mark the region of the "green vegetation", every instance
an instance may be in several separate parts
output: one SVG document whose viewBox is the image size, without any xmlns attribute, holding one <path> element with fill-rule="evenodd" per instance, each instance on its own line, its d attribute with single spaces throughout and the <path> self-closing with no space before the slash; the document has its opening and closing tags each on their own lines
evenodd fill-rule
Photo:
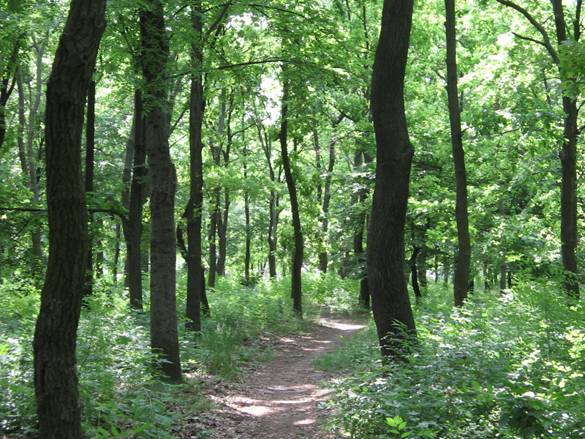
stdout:
<svg viewBox="0 0 585 439">
<path fill-rule="evenodd" d="M 351 313 L 354 302 L 355 281 L 339 279 L 333 276 L 322 277 L 306 276 L 306 293 L 316 299 L 307 304 L 307 319 L 299 320 L 292 311 L 289 279 L 273 282 L 261 282 L 254 287 L 247 287 L 228 279 L 221 279 L 214 291 L 209 294 L 211 308 L 217 311 L 203 321 L 203 330 L 194 345 L 184 330 L 180 331 L 181 351 L 186 379 L 181 385 L 163 383 L 154 364 L 158 361 L 149 348 L 148 315 L 131 309 L 122 291 L 107 283 L 98 286 L 82 311 L 78 337 L 78 358 L 83 421 L 88 437 L 103 438 L 115 437 L 170 438 L 183 421 L 185 412 L 194 417 L 212 406 L 203 392 L 201 381 L 204 377 L 213 376 L 221 380 L 236 380 L 244 364 L 270 360 L 272 356 L 269 340 L 275 336 L 308 330 L 322 311 Z M 0 428 L 4 431 L 27 436 L 36 432 L 36 420 L 32 368 L 32 336 L 39 303 L 39 291 L 32 285 L 5 282 L 0 288 L 0 341 L 0 386 L 3 390 L 0 406 Z M 184 307 L 184 297 L 179 296 L 179 307 Z"/>
<path fill-rule="evenodd" d="M 585 248 L 580 237 L 585 226 L 585 57 L 583 0 L 0 0 L 0 434 L 47 439 L 174 437 L 184 433 L 184 424 L 210 407 L 206 380 L 238 381 L 251 363 L 273 359 L 271 336 L 307 331 L 321 313 L 372 317 L 368 330 L 342 341 L 342 348 L 314 361 L 324 371 L 344 371 L 331 404 L 336 414 L 331 427 L 354 438 L 585 437 L 583 298 Z"/>
<path fill-rule="evenodd" d="M 337 352 L 320 357 L 315 366 L 327 370 L 342 370 L 350 375 L 336 382 L 334 399 L 330 403 L 338 414 L 330 423 L 335 430 L 347 432 L 352 438 L 483 438 L 500 437 L 504 438 L 533 437 L 576 438 L 585 435 L 585 331 L 582 324 L 585 318 L 585 308 L 582 304 L 570 303 L 552 282 L 521 282 L 514 290 L 500 295 L 493 291 L 477 291 L 462 309 L 453 309 L 444 299 L 450 294 L 444 287 L 431 284 L 423 302 L 415 308 L 419 339 L 405 363 L 383 364 L 380 359 L 374 327 L 345 342 Z"/>
</svg>

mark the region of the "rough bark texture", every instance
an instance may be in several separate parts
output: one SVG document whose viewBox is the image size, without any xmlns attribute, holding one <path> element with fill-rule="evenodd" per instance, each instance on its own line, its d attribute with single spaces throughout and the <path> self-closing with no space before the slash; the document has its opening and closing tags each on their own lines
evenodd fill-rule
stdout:
<svg viewBox="0 0 585 439">
<path fill-rule="evenodd" d="M 47 88 L 46 121 L 46 147 L 47 193 L 49 231 L 49 259 L 45 282 L 41 295 L 41 305 L 34 336 L 34 376 L 40 437 L 44 439 L 78 439 L 82 437 L 75 350 L 87 260 L 87 213 L 82 178 L 81 155 L 81 142 L 85 102 L 90 79 L 95 65 L 98 48 L 105 26 L 105 0 L 72 0 L 68 17 L 58 46 Z"/>
<path fill-rule="evenodd" d="M 562 148 L 560 154 L 562 170 L 561 197 L 561 252 L 563 267 L 566 271 L 564 287 L 569 295 L 579 298 L 579 285 L 577 277 L 578 272 L 576 252 L 578 242 L 577 219 L 577 175 L 576 171 L 577 155 L 578 131 L 577 123 L 578 117 L 578 110 L 576 100 L 568 96 L 563 96 L 562 102 L 565 115 L 564 120 Z M 563 44 L 568 40 L 567 29 L 563 7 L 561 0 L 552 0 L 558 46 Z M 580 25 L 576 25 L 574 37 L 578 42 L 580 35 Z M 559 67 L 562 80 L 566 79 L 561 66 Z"/>
<path fill-rule="evenodd" d="M 282 103 L 281 124 L 279 136 L 281 151 L 282 162 L 290 200 L 294 235 L 294 248 L 292 260 L 291 295 L 293 302 L 293 309 L 299 317 L 302 317 L 302 272 L 303 254 L 304 250 L 298 199 L 296 186 L 292 172 L 288 149 L 288 111 L 289 89 L 290 85 L 285 78 L 283 89 L 283 96 Z"/>
<path fill-rule="evenodd" d="M 415 337 L 416 331 L 404 274 L 404 229 L 409 189 L 409 180 L 413 149 L 408 135 L 404 104 L 404 81 L 412 20 L 413 0 L 384 0 L 381 30 L 375 60 L 372 83 L 371 106 L 376 137 L 377 155 L 375 187 L 368 239 L 368 282 L 372 298 L 372 307 L 383 357 L 401 357 L 404 338 Z"/>
<path fill-rule="evenodd" d="M 142 264 L 141 249 L 143 226 L 142 220 L 145 186 L 144 181 L 146 174 L 146 152 L 144 122 L 143 100 L 141 91 L 136 89 L 134 97 L 134 127 L 132 176 L 128 204 L 128 217 L 125 230 L 127 252 L 126 259 L 127 280 L 131 307 L 141 310 L 143 306 Z"/>
<path fill-rule="evenodd" d="M 188 277 L 187 282 L 187 297 L 186 306 L 187 328 L 196 331 L 201 331 L 201 301 L 205 284 L 202 266 L 201 236 L 203 192 L 202 143 L 202 129 L 204 110 L 204 93 L 202 79 L 202 75 L 200 71 L 203 61 L 203 54 L 201 46 L 202 20 L 202 5 L 201 0 L 197 0 L 192 4 L 191 15 L 193 28 L 195 35 L 191 48 L 191 60 L 192 68 L 190 92 L 190 117 L 189 121 L 190 163 L 190 199 L 185 213 L 188 239 L 187 262 Z"/>
<path fill-rule="evenodd" d="M 456 217 L 458 241 L 458 248 L 455 260 L 454 291 L 455 306 L 461 306 L 467 297 L 470 277 L 471 251 L 467 202 L 467 179 L 462 138 L 458 89 L 458 79 L 456 56 L 455 0 L 445 0 L 446 14 L 447 66 L 447 90 L 451 132 L 452 150 L 455 170 L 456 184 Z"/>
<path fill-rule="evenodd" d="M 152 185 L 150 194 L 151 228 L 150 253 L 151 257 L 150 299 L 150 316 L 151 348 L 160 355 L 163 360 L 160 365 L 163 373 L 172 381 L 181 381 L 181 375 L 176 308 L 176 243 L 174 213 L 176 182 L 175 168 L 171 160 L 168 138 L 169 132 L 168 117 L 168 88 L 166 74 L 169 55 L 168 37 L 165 25 L 163 6 L 160 0 L 146 0 L 140 14 L 141 60 L 144 83 L 144 103 L 145 111 L 144 120 L 145 142 Z"/>
</svg>

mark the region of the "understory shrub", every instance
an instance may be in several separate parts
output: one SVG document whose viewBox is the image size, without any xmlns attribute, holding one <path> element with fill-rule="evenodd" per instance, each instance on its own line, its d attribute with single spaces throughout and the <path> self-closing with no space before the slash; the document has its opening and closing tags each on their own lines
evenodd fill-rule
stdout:
<svg viewBox="0 0 585 439">
<path fill-rule="evenodd" d="M 548 284 L 524 283 L 504 295 L 494 292 L 476 292 L 462 309 L 451 309 L 449 302 L 451 291 L 433 285 L 421 304 L 415 307 L 419 342 L 405 363 L 384 364 L 380 361 L 374 324 L 363 333 L 343 344 L 339 350 L 318 360 L 317 366 L 327 369 L 345 369 L 349 376 L 336 382 L 335 396 L 330 403 L 336 414 L 330 426 L 335 430 L 351 438 L 513 438 L 535 437 L 574 438 L 585 437 L 585 328 L 585 310 L 582 304 L 570 303 L 565 295 Z"/>
</svg>

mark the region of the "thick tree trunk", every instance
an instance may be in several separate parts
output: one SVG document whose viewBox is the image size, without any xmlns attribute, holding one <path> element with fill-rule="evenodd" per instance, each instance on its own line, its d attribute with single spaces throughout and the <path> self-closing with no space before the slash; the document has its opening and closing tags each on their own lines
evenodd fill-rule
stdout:
<svg viewBox="0 0 585 439">
<path fill-rule="evenodd" d="M 187 328 L 196 331 L 201 331 L 201 302 L 205 286 L 205 282 L 202 264 L 201 235 L 203 195 L 202 136 L 202 128 L 204 112 L 204 94 L 201 69 L 203 64 L 203 51 L 200 45 L 202 40 L 202 19 L 203 13 L 201 0 L 196 0 L 191 7 L 191 16 L 193 28 L 195 34 L 191 49 L 191 64 L 192 68 L 190 92 L 190 108 L 189 131 L 190 155 L 190 199 L 185 214 L 187 225 L 188 244 L 187 261 L 188 276 L 187 283 L 187 300 L 186 304 Z"/>
<path fill-rule="evenodd" d="M 141 248 L 143 227 L 142 218 L 144 199 L 146 168 L 146 153 L 143 104 L 142 94 L 141 90 L 136 90 L 134 97 L 134 112 L 133 166 L 128 206 L 128 219 L 125 230 L 127 252 L 126 259 L 127 281 L 131 307 L 141 310 L 143 306 L 143 298 Z"/>
<path fill-rule="evenodd" d="M 85 174 L 85 193 L 93 193 L 94 189 L 95 163 L 95 115 L 96 93 L 96 84 L 94 80 L 91 80 L 89 85 L 87 99 L 86 122 L 86 131 L 85 129 L 86 141 Z M 93 254 L 93 235 L 92 224 L 94 221 L 93 215 L 89 214 L 88 254 L 87 259 L 86 281 L 85 286 L 84 295 L 89 297 L 93 292 L 94 273 Z"/>
<path fill-rule="evenodd" d="M 404 81 L 412 20 L 413 0 L 384 0 L 381 30 L 375 60 L 372 83 L 371 107 L 376 137 L 377 155 L 375 187 L 368 239 L 368 281 L 372 298 L 372 307 L 383 357 L 400 357 L 403 353 L 402 339 L 417 336 L 404 273 L 404 230 L 409 190 L 409 180 L 413 149 L 409 139 L 404 106 Z"/>
<path fill-rule="evenodd" d="M 456 58 L 456 45 L 455 0 L 445 0 L 446 14 L 447 66 L 447 85 L 449 113 L 450 119 L 452 148 L 456 181 L 456 216 L 458 240 L 458 248 L 455 260 L 454 293 L 454 301 L 456 306 L 462 306 L 468 294 L 470 274 L 471 254 L 467 200 L 467 182 L 460 116 L 460 108 L 458 90 L 458 76 Z"/>
<path fill-rule="evenodd" d="M 578 136 L 579 132 L 577 127 L 578 111 L 576 100 L 568 96 L 563 96 L 562 102 L 565 115 L 564 120 L 563 141 L 560 156 L 562 171 L 561 198 L 561 252 L 563 267 L 565 271 L 564 289 L 570 296 L 579 298 L 579 288 L 576 252 L 578 240 L 577 221 L 577 183 L 576 164 Z M 560 47 L 568 41 L 567 26 L 563 9 L 562 0 L 551 0 L 553 8 L 557 41 Z M 581 24 L 577 23 L 574 27 L 574 37 L 577 42 L 581 38 Z M 567 80 L 566 75 L 561 65 L 559 65 L 560 75 L 563 82 Z M 580 8 L 580 3 L 575 7 Z"/>
<path fill-rule="evenodd" d="M 295 181 L 292 172 L 287 143 L 288 139 L 288 110 L 289 90 L 290 84 L 285 77 L 283 88 L 282 108 L 281 117 L 281 124 L 279 136 L 281 151 L 282 162 L 290 200 L 294 235 L 294 250 L 292 260 L 291 289 L 291 296 L 293 300 L 293 309 L 298 316 L 302 318 L 302 268 L 304 247 L 301 225 L 297 192 Z"/>
<path fill-rule="evenodd" d="M 81 142 L 84 114 L 84 107 L 90 79 L 95 65 L 98 48 L 105 26 L 105 0 L 72 0 L 67 20 L 57 50 L 47 88 L 46 121 L 45 135 L 46 142 L 47 195 L 49 230 L 49 259 L 45 282 L 41 295 L 41 304 L 34 335 L 34 376 L 40 437 L 44 439 L 81 439 L 82 435 L 75 352 L 87 258 L 87 213 L 82 178 L 81 155 Z"/>
<path fill-rule="evenodd" d="M 149 163 L 149 174 L 152 182 L 150 200 L 151 222 L 151 243 L 150 247 L 151 261 L 150 296 L 151 300 L 150 313 L 151 348 L 160 355 L 163 361 L 161 365 L 162 372 L 172 381 L 181 381 L 181 375 L 176 308 L 176 242 L 174 214 L 176 183 L 176 172 L 171 160 L 168 138 L 169 131 L 167 110 L 168 90 L 166 75 L 169 55 L 169 45 L 162 4 L 160 0 L 147 0 L 140 12 L 141 60 L 144 82 L 144 108 L 146 109 L 144 117 L 145 142 Z"/>
</svg>

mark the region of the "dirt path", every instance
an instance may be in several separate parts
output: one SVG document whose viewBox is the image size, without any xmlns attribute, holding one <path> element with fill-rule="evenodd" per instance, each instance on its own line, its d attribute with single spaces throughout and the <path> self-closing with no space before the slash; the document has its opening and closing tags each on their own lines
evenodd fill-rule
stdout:
<svg viewBox="0 0 585 439">
<path fill-rule="evenodd" d="M 335 349 L 343 336 L 348 336 L 363 328 L 365 324 L 355 319 L 337 318 L 324 318 L 308 333 L 280 338 L 274 347 L 275 359 L 245 374 L 242 382 L 233 387 L 228 387 L 212 397 L 217 407 L 201 421 L 213 431 L 208 437 L 212 439 L 284 439 L 295 438 L 324 439 L 330 437 L 320 429 L 326 414 L 318 405 L 327 399 L 331 391 L 320 386 L 323 381 L 332 378 L 332 374 L 314 369 L 312 362 L 315 358 Z"/>
</svg>

